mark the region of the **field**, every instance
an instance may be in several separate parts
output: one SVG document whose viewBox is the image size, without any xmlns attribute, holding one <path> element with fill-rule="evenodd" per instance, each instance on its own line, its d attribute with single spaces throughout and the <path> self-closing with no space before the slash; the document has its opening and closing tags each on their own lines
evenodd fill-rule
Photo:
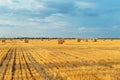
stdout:
<svg viewBox="0 0 120 80">
<path fill-rule="evenodd" d="M 76 39 L 71 40 L 67 40 L 62 44 L 58 44 L 58 40 L 34 40 L 30 39 L 28 43 L 26 42 L 25 44 L 24 40 L 7 40 L 4 42 L 0 41 L 0 80 L 120 80 L 120 40 L 97 40 L 97 42 L 93 42 L 93 40 L 89 40 L 87 41 L 83 40 L 79 42 L 78 43 Z"/>
</svg>

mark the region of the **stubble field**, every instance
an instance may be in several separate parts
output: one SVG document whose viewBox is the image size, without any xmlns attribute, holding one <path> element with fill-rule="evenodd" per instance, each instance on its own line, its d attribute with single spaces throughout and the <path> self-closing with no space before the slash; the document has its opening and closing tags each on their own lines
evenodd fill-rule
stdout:
<svg viewBox="0 0 120 80">
<path fill-rule="evenodd" d="M 74 39 L 75 40 L 65 40 L 64 44 L 58 44 L 58 40 L 27 40 L 30 42 L 26 43 L 25 44 L 24 40 L 6 40 L 5 44 L 4 42 L 0 41 L 0 80 L 120 80 L 120 40 L 97 40 L 97 42 L 93 42 L 92 40 L 88 40 L 88 43 L 84 40 L 78 42 Z"/>
</svg>

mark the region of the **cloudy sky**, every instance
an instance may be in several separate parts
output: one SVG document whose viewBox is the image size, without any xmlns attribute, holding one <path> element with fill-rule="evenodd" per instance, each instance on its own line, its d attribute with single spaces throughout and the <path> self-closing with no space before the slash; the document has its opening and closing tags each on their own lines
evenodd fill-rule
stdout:
<svg viewBox="0 0 120 80">
<path fill-rule="evenodd" d="M 0 37 L 82 37 L 86 38 L 91 37 L 115 37 L 120 38 L 120 1 L 118 0 L 0 0 Z"/>
</svg>

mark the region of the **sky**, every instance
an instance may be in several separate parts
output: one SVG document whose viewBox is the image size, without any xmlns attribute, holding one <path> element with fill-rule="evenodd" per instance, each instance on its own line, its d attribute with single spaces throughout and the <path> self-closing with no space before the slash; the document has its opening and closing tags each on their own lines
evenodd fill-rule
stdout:
<svg viewBox="0 0 120 80">
<path fill-rule="evenodd" d="M 120 0 L 0 0 L 0 37 L 63 37 L 90 38 L 120 38 Z"/>
</svg>

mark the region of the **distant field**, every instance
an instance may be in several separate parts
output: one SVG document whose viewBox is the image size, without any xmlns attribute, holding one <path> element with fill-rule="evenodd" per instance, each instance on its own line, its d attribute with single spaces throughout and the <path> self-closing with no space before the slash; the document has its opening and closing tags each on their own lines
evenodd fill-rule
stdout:
<svg viewBox="0 0 120 80">
<path fill-rule="evenodd" d="M 2 40 L 0 40 L 0 80 L 120 80 L 120 40 L 98 40 L 94 43 L 93 40 L 82 40 L 79 42 L 75 39 L 72 40 L 66 39 L 64 43 L 62 44 L 58 44 L 58 40 L 51 40 L 53 39 L 47 40 L 33 40 L 29 39 L 25 44 L 24 40 L 6 40 L 2 42 Z"/>
</svg>

